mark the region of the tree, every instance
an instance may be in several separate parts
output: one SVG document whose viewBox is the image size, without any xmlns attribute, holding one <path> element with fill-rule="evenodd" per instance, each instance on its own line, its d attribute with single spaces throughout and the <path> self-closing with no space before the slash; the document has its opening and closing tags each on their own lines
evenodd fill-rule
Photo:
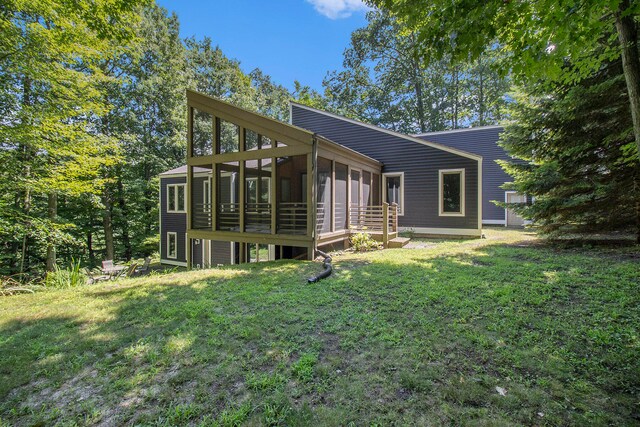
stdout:
<svg viewBox="0 0 640 427">
<path fill-rule="evenodd" d="M 95 192 L 99 184 L 98 172 L 102 166 L 112 162 L 113 145 L 99 134 L 88 118 L 107 110 L 99 85 L 108 78 L 100 71 L 99 64 L 112 48 L 132 37 L 129 25 L 136 20 L 137 2 L 130 0 L 107 1 L 97 0 L 90 5 L 66 0 L 17 1 L 2 5 L 0 21 L 3 36 L 0 42 L 0 90 L 2 101 L 3 125 L 0 129 L 0 161 L 4 166 L 0 172 L 0 188 L 2 192 L 0 232 L 4 246 L 10 254 L 9 270 L 24 272 L 31 268 L 31 258 L 47 257 L 47 268 L 51 269 L 55 263 L 55 247 L 67 239 L 68 224 L 60 223 L 57 213 L 57 200 L 60 195 L 75 195 Z"/>
<path fill-rule="evenodd" d="M 396 19 L 379 10 L 367 13 L 368 25 L 352 33 L 350 46 L 344 53 L 344 71 L 329 73 L 324 81 L 329 105 L 334 111 L 387 128 L 406 133 L 421 133 L 494 122 L 504 105 L 504 95 L 508 88 L 508 79 L 488 70 L 486 66 L 488 60 L 483 58 L 475 63 L 465 63 L 450 65 L 447 58 L 423 61 L 417 34 L 410 31 L 404 32 Z"/>
<path fill-rule="evenodd" d="M 514 177 L 514 181 L 508 188 L 535 197 L 535 204 L 513 207 L 526 217 L 534 219 L 543 232 L 551 234 L 631 229 L 636 220 L 634 205 L 637 195 L 631 190 L 639 164 L 632 133 L 630 109 L 621 62 L 617 61 L 607 65 L 594 76 L 579 83 L 559 83 L 550 89 L 545 85 L 534 86 L 526 93 L 521 93 L 513 107 L 513 122 L 506 126 L 501 145 L 509 152 L 526 163 L 502 162 L 503 168 Z"/>
<path fill-rule="evenodd" d="M 386 10 L 399 19 L 407 31 L 417 31 L 423 58 L 440 58 L 448 54 L 459 61 L 476 58 L 491 48 L 502 51 L 507 59 L 505 62 L 520 82 L 530 82 L 543 79 L 552 85 L 556 82 L 570 83 L 589 77 L 611 61 L 621 59 L 629 105 L 630 125 L 634 135 L 636 156 L 640 156 L 640 58 L 638 52 L 638 39 L 637 22 L 640 11 L 640 3 L 627 0 L 597 0 L 584 2 L 548 0 L 534 1 L 513 1 L 493 0 L 485 2 L 468 2 L 460 0 L 440 0 L 418 3 L 408 0 L 369 0 L 369 2 Z M 633 185 L 636 196 L 635 207 L 640 237 L 640 170 Z"/>
</svg>

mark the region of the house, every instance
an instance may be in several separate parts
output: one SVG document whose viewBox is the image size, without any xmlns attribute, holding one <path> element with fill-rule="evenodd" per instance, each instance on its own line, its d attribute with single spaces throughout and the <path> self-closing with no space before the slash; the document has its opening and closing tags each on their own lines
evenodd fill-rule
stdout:
<svg viewBox="0 0 640 427">
<path fill-rule="evenodd" d="M 286 258 L 313 259 L 317 248 L 345 248 L 352 232 L 365 229 L 387 246 L 397 243 L 398 232 L 404 230 L 431 235 L 480 236 L 482 231 L 482 157 L 459 149 L 387 130 L 292 103 L 291 124 L 283 123 L 193 91 L 187 91 L 188 111 L 188 148 L 186 165 L 160 175 L 160 250 L 162 263 L 195 267 Z"/>
<path fill-rule="evenodd" d="M 498 145 L 499 138 L 504 129 L 500 126 L 483 126 L 474 128 L 452 130 L 426 133 L 414 135 L 418 138 L 474 153 L 483 156 L 482 185 L 482 210 L 483 214 L 482 223 L 487 225 L 521 226 L 526 222 L 511 210 L 503 208 L 495 204 L 494 201 L 509 203 L 525 203 L 528 199 L 514 191 L 503 190 L 502 185 L 513 180 L 495 160 L 501 160 L 514 161 L 504 149 Z"/>
</svg>

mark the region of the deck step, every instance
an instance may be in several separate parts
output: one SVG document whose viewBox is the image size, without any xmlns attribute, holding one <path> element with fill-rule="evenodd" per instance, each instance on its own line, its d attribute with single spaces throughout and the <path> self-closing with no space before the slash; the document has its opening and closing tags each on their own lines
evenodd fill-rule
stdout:
<svg viewBox="0 0 640 427">
<path fill-rule="evenodd" d="M 401 248 L 408 244 L 410 240 L 410 238 L 400 237 L 395 237 L 395 238 L 388 241 L 388 247 L 391 248 Z"/>
</svg>

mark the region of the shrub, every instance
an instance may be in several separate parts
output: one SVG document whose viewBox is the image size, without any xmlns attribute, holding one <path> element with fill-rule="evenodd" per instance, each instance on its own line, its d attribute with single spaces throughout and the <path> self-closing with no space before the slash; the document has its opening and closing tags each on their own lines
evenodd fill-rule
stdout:
<svg viewBox="0 0 640 427">
<path fill-rule="evenodd" d="M 381 244 L 371 237 L 369 233 L 365 231 L 362 231 L 352 235 L 350 238 L 351 245 L 354 251 L 360 252 L 364 252 L 381 248 Z"/>
<path fill-rule="evenodd" d="M 160 240 L 160 235 L 152 235 L 154 236 L 149 236 L 144 239 L 138 248 L 141 254 L 145 257 L 154 255 L 158 251 Z"/>
<path fill-rule="evenodd" d="M 72 258 L 68 269 L 62 269 L 57 266 L 54 266 L 54 271 L 47 273 L 45 280 L 45 287 L 62 288 L 74 287 L 85 284 L 87 280 L 86 276 L 81 269 L 81 264 L 80 260 L 76 261 Z"/>
</svg>

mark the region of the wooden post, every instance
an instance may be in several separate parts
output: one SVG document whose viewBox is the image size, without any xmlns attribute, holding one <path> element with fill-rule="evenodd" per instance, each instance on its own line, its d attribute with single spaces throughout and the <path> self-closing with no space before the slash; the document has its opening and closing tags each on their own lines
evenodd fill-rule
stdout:
<svg viewBox="0 0 640 427">
<path fill-rule="evenodd" d="M 387 202 L 383 203 L 383 243 L 385 248 L 389 247 L 388 246 L 389 226 L 389 205 Z"/>
<path fill-rule="evenodd" d="M 391 205 L 393 210 L 392 213 L 392 224 L 393 222 L 392 232 L 397 233 L 398 229 L 398 206 L 395 202 Z"/>
<path fill-rule="evenodd" d="M 346 224 L 346 229 L 349 230 L 351 229 L 351 167 L 347 166 L 346 189 L 347 196 L 346 199 L 346 213 L 347 217 Z"/>
<path fill-rule="evenodd" d="M 238 203 L 239 209 L 239 226 L 240 232 L 245 232 L 245 200 L 246 196 L 245 191 L 245 161 L 239 161 L 239 199 Z"/>
<path fill-rule="evenodd" d="M 276 234 L 277 224 L 277 211 L 276 213 L 277 205 L 277 183 L 276 179 L 277 159 L 278 158 L 274 157 L 271 160 L 271 172 L 270 187 L 269 191 L 270 195 L 271 219 L 271 234 Z"/>
<path fill-rule="evenodd" d="M 193 201 L 191 196 L 192 192 L 193 174 L 193 166 L 187 166 L 187 183 L 185 191 L 185 202 L 187 221 L 187 229 L 185 235 L 186 251 L 186 255 L 187 269 L 191 271 L 191 244 L 189 236 L 189 232 L 192 227 Z M 176 247 L 178 243 L 176 238 Z M 176 254 L 177 252 L 177 246 L 176 248 Z"/>
<path fill-rule="evenodd" d="M 212 232 L 217 229 L 217 203 L 218 185 L 217 168 L 217 164 L 213 163 L 211 166 L 211 185 L 210 192 L 211 208 L 210 206 Z"/>
</svg>

